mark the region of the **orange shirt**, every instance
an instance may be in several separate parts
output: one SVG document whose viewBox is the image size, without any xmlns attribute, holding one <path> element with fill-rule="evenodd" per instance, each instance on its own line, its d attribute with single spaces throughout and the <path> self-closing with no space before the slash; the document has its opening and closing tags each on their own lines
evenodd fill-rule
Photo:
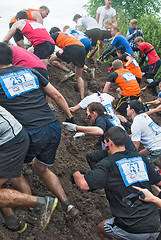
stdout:
<svg viewBox="0 0 161 240">
<path fill-rule="evenodd" d="M 134 59 L 130 54 L 126 53 L 125 52 L 125 57 L 123 59 L 123 63 L 124 65 L 128 62 L 124 61 L 124 60 L 128 55 L 132 60 L 131 64 L 130 64 L 125 68 L 127 69 L 134 75 L 138 78 L 142 79 L 142 73 L 140 68 L 136 60 L 135 61 L 135 57 Z"/>
<path fill-rule="evenodd" d="M 29 21 L 30 20 L 34 20 L 31 13 L 32 11 L 36 11 L 41 12 L 39 10 L 35 9 L 26 9 L 22 10 L 25 11 L 27 13 Z M 14 16 L 10 21 L 10 23 L 12 23 L 16 22 L 16 18 L 15 17 L 17 16 Z"/>
<path fill-rule="evenodd" d="M 114 71 L 118 74 L 117 80 L 116 78 L 115 83 L 119 86 L 122 91 L 122 95 L 125 96 L 133 96 L 140 93 L 141 91 L 138 83 L 135 76 L 128 70 L 123 68 L 119 69 Z"/>
<path fill-rule="evenodd" d="M 68 36 L 66 33 L 58 32 L 54 34 L 58 34 L 57 38 L 55 39 L 54 40 L 56 44 L 59 48 L 63 48 L 67 46 L 73 45 L 77 45 L 85 47 L 84 46 L 78 39 L 74 38 L 76 37 Z M 52 35 L 51 36 L 52 38 Z"/>
</svg>

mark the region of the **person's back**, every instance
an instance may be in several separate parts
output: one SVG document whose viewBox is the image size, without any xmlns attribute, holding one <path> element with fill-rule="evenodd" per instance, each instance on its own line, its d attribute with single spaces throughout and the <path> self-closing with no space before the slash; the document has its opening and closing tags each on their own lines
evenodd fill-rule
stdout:
<svg viewBox="0 0 161 240">
<path fill-rule="evenodd" d="M 55 44 L 55 43 L 52 38 L 51 38 L 49 34 L 42 24 L 41 24 L 37 22 L 25 19 L 21 20 L 19 20 L 25 22 L 24 26 L 21 31 L 24 36 L 28 38 L 31 42 L 34 48 L 37 45 L 47 41 L 53 44 Z"/>
<path fill-rule="evenodd" d="M 124 36 L 119 33 L 117 36 L 115 36 L 112 42 L 112 44 L 116 46 L 116 48 L 121 47 L 119 46 L 124 45 L 126 49 L 126 52 L 130 54 L 131 55 L 133 55 L 134 54 L 125 36 Z"/>
<path fill-rule="evenodd" d="M 137 94 L 141 93 L 140 92 L 140 88 L 135 76 L 128 70 L 123 68 L 121 68 L 114 71 L 118 74 L 118 76 L 115 82 L 120 88 L 122 91 L 122 95 L 125 96 L 131 96 Z"/>
<path fill-rule="evenodd" d="M 24 66 L 30 68 L 42 68 L 47 70 L 47 69 L 44 63 L 34 54 L 28 51 L 27 50 L 17 46 L 10 45 L 9 47 L 12 49 L 13 53 L 13 59 L 12 63 L 13 65 Z"/>
<path fill-rule="evenodd" d="M 93 18 L 89 16 L 85 17 L 82 17 L 78 20 L 77 24 L 78 26 L 82 25 L 83 26 L 85 30 L 90 30 L 95 28 L 99 28 L 99 26 L 96 20 Z"/>
<path fill-rule="evenodd" d="M 33 20 L 34 21 L 35 20 L 32 15 L 33 10 L 35 13 L 35 11 L 40 13 L 40 10 L 36 9 L 30 9 L 32 8 L 28 9 L 24 9 L 23 12 L 24 10 L 27 14 L 29 20 Z M 10 20 L 10 24 L 16 22 L 16 15 Z"/>
<path fill-rule="evenodd" d="M 59 31 L 60 32 L 56 32 L 52 34 L 51 33 L 51 37 L 55 42 L 56 46 L 60 47 L 58 48 L 63 48 L 67 46 L 76 45 L 81 46 L 85 47 L 84 46 L 79 40 L 72 36 L 68 36 L 68 34 L 64 33 L 63 33 Z"/>
</svg>

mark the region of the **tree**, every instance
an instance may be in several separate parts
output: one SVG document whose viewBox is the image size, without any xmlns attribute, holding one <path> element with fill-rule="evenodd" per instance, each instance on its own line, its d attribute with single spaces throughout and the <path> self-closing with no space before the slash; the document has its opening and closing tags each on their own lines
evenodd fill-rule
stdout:
<svg viewBox="0 0 161 240">
<path fill-rule="evenodd" d="M 161 5 L 161 1 L 159 0 L 154 0 L 156 1 L 150 0 L 123 0 L 125 1 L 119 0 L 113 0 L 112 3 L 112 7 L 114 7 L 118 13 L 119 12 L 121 8 L 126 16 L 127 21 L 128 21 L 133 18 L 138 18 L 142 15 L 146 13 L 147 14 L 154 14 L 159 13 Z M 84 6 L 87 10 L 87 11 L 91 16 L 95 18 L 96 14 L 96 11 L 99 6 L 101 6 L 105 5 L 105 1 L 103 0 L 88 0 L 88 3 Z"/>
</svg>

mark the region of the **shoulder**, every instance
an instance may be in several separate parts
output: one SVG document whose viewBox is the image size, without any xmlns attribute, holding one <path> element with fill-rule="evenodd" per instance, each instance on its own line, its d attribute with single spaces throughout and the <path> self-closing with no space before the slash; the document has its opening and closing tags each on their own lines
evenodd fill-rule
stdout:
<svg viewBox="0 0 161 240">
<path fill-rule="evenodd" d="M 115 82 L 116 78 L 117 80 L 118 74 L 117 72 L 114 72 L 110 74 L 107 80 L 107 82 Z"/>
</svg>

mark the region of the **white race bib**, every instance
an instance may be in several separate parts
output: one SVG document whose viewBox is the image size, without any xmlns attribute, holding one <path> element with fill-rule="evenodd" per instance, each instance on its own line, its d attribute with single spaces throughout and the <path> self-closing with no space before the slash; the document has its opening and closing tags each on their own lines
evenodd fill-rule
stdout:
<svg viewBox="0 0 161 240">
<path fill-rule="evenodd" d="M 121 76 L 128 82 L 129 81 L 136 80 L 136 78 L 133 74 L 129 72 L 124 72 L 126 73 L 122 73 Z"/>
<path fill-rule="evenodd" d="M 118 161 L 116 163 L 118 167 L 121 174 L 123 180 L 126 186 L 128 186 L 133 184 L 136 182 L 150 181 L 149 180 L 147 172 L 146 164 L 144 162 L 141 157 L 134 157 L 132 158 L 125 159 L 127 158 L 125 158 Z"/>
<path fill-rule="evenodd" d="M 8 98 L 11 99 L 26 92 L 34 90 L 39 88 L 39 84 L 37 76 L 34 75 L 29 69 L 25 69 L 17 72 L 14 72 L 0 76 L 0 82 L 5 93 Z"/>
</svg>

